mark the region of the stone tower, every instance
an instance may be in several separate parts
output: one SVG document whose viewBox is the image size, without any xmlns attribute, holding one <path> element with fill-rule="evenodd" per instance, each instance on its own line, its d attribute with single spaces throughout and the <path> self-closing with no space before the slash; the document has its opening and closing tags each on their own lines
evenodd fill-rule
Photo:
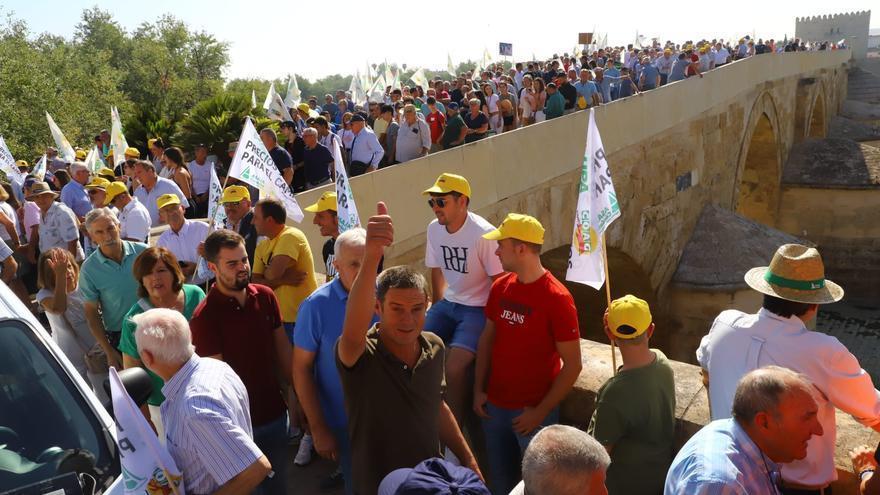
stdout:
<svg viewBox="0 0 880 495">
<path fill-rule="evenodd" d="M 870 10 L 857 12 L 796 18 L 796 37 L 804 41 L 815 42 L 827 41 L 836 44 L 840 39 L 845 39 L 846 43 L 852 50 L 854 59 L 861 59 L 866 57 L 870 20 Z"/>
</svg>

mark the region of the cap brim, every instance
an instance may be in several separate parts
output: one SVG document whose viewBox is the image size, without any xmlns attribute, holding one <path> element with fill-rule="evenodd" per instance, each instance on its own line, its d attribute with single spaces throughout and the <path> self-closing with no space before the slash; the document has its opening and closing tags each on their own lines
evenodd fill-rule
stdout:
<svg viewBox="0 0 880 495">
<path fill-rule="evenodd" d="M 316 202 L 315 204 L 313 204 L 303 208 L 304 211 L 313 213 L 317 213 L 319 210 L 318 211 L 319 206 Z"/>
<path fill-rule="evenodd" d="M 501 240 L 505 238 L 502 234 L 500 230 L 496 229 L 494 230 L 489 232 L 482 235 L 483 238 L 489 240 Z"/>
<path fill-rule="evenodd" d="M 52 191 L 42 191 L 44 192 L 35 193 L 30 195 L 25 198 L 29 200 L 36 197 L 41 195 L 50 194 L 56 197 L 60 196 L 56 192 Z"/>
<path fill-rule="evenodd" d="M 763 278 L 769 267 L 756 267 L 751 269 L 745 274 L 744 279 L 748 286 L 757 291 L 763 294 L 780 298 L 785 300 L 809 304 L 830 304 L 841 300 L 844 296 L 844 289 L 837 284 L 826 279 L 823 288 L 814 290 L 802 290 L 785 288 L 771 284 Z"/>
<path fill-rule="evenodd" d="M 449 190 L 445 190 L 435 185 L 428 189 L 424 190 L 422 194 L 425 195 L 432 194 L 447 194 L 453 191 Z"/>
</svg>

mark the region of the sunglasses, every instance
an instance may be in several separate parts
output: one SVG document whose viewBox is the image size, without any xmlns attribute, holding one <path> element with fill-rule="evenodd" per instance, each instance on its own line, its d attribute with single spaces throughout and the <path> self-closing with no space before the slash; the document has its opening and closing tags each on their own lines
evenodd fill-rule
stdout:
<svg viewBox="0 0 880 495">
<path fill-rule="evenodd" d="M 127 165 L 132 166 L 136 164 L 137 160 L 129 159 L 130 160 L 126 160 L 125 163 Z"/>
<path fill-rule="evenodd" d="M 95 195 L 99 192 L 98 191 L 97 189 L 90 189 L 88 192 L 89 197 L 90 196 Z"/>
<path fill-rule="evenodd" d="M 452 201 L 451 200 L 440 197 L 436 198 L 432 198 L 427 201 L 430 207 L 432 208 L 436 205 L 439 208 L 443 208 Z"/>
<path fill-rule="evenodd" d="M 237 202 L 229 202 L 223 203 L 223 207 L 226 208 L 235 208 L 239 206 L 240 206 L 241 202 L 239 201 L 235 201 Z"/>
</svg>

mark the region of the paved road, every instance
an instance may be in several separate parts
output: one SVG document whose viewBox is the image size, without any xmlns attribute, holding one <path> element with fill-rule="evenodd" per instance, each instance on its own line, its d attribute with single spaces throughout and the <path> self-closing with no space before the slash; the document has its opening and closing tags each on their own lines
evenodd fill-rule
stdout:
<svg viewBox="0 0 880 495">
<path fill-rule="evenodd" d="M 876 387 L 880 385 L 880 353 L 878 349 L 880 345 L 880 308 L 856 305 L 851 303 L 842 302 L 826 306 L 821 308 L 817 319 L 816 329 L 838 338 L 858 359 L 863 368 L 870 374 Z"/>
<path fill-rule="evenodd" d="M 337 489 L 322 491 L 320 487 L 322 481 L 330 475 L 335 469 L 335 464 L 316 455 L 311 463 L 304 467 L 294 466 L 293 459 L 296 454 L 296 447 L 291 447 L 289 459 L 288 476 L 288 488 L 287 492 L 290 494 L 329 495 L 343 495 L 344 490 L 341 487 Z"/>
</svg>

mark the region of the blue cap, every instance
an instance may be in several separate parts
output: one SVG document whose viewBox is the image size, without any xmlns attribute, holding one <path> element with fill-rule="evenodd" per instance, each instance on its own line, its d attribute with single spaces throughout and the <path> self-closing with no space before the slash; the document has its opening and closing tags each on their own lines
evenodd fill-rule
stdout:
<svg viewBox="0 0 880 495">
<path fill-rule="evenodd" d="M 398 469 L 388 474 L 381 482 L 378 489 L 378 495 L 448 495 L 490 495 L 490 491 L 475 472 L 465 467 L 455 465 L 439 458 L 431 458 L 420 463 L 414 468 L 408 468 Z"/>
<path fill-rule="evenodd" d="M 453 102 L 452 102 L 448 104 L 447 103 L 447 108 L 451 110 L 457 110 L 459 109 L 459 105 L 457 103 Z"/>
</svg>

